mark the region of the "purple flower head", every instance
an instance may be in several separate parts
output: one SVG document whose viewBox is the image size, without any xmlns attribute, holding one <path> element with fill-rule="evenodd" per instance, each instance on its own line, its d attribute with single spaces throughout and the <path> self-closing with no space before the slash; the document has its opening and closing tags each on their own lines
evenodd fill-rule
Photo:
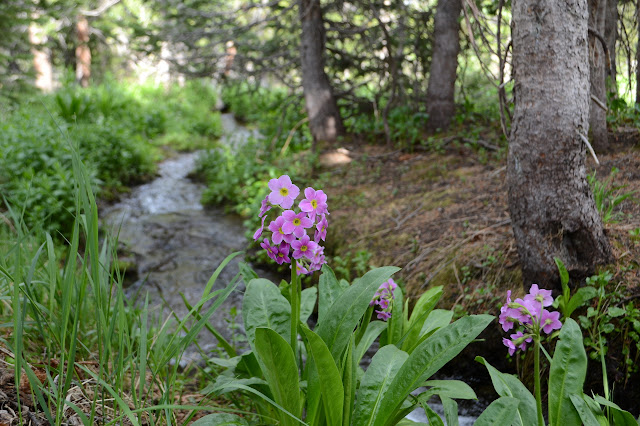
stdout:
<svg viewBox="0 0 640 426">
<path fill-rule="evenodd" d="M 377 318 L 384 321 L 388 321 L 391 317 L 391 312 L 385 311 L 376 311 L 377 315 Z"/>
<path fill-rule="evenodd" d="M 540 303 L 533 300 L 527 300 L 519 298 L 513 302 L 510 306 L 519 305 L 519 308 L 522 314 L 521 322 L 524 324 L 531 323 L 533 318 L 539 317 L 541 307 Z"/>
<path fill-rule="evenodd" d="M 283 230 L 283 225 L 285 224 L 285 220 L 283 216 L 279 216 L 273 221 L 269 224 L 268 228 L 272 233 L 272 239 L 275 244 L 279 244 L 283 241 L 290 244 L 295 240 L 295 236 L 291 233 L 285 233 Z"/>
<path fill-rule="evenodd" d="M 301 262 L 297 262 L 297 260 L 295 263 L 297 276 L 298 275 L 302 275 L 309 274 L 310 272 Z"/>
<path fill-rule="evenodd" d="M 379 309 L 376 311 L 378 319 L 387 320 L 391 317 L 392 304 L 391 302 L 394 298 L 394 291 L 397 287 L 397 284 L 392 280 L 394 279 L 390 279 L 385 282 L 379 287 L 370 303 L 370 307 L 371 306 L 377 305 Z"/>
<path fill-rule="evenodd" d="M 542 329 L 546 334 L 550 334 L 554 330 L 558 330 L 562 327 L 562 323 L 559 320 L 560 314 L 558 311 L 550 312 L 545 309 L 542 312 L 541 318 L 540 325 Z"/>
<path fill-rule="evenodd" d="M 305 229 L 310 227 L 313 225 L 313 221 L 303 212 L 297 214 L 291 210 L 287 210 L 283 212 L 282 216 L 285 222 L 282 226 L 282 229 L 285 234 L 294 234 L 298 238 L 302 238 L 306 233 Z"/>
<path fill-rule="evenodd" d="M 502 340 L 504 345 L 508 347 L 509 353 L 511 356 L 515 353 L 516 349 L 517 349 L 513 341 L 510 340 L 506 338 L 503 338 Z"/>
<path fill-rule="evenodd" d="M 533 339 L 530 335 L 526 335 L 521 331 L 519 331 L 514 334 L 511 334 L 510 336 L 515 346 L 519 349 L 523 351 L 527 350 L 526 349 L 527 343 L 532 343 Z"/>
<path fill-rule="evenodd" d="M 525 295 L 524 300 L 528 300 L 537 302 L 538 304 L 542 304 L 543 307 L 551 306 L 553 302 L 552 291 L 550 290 L 539 289 L 538 284 L 532 284 L 529 294 Z"/>
<path fill-rule="evenodd" d="M 265 215 L 263 218 L 262 216 L 262 222 L 260 228 L 254 233 L 253 237 L 254 241 L 258 241 L 258 240 L 261 236 L 264 228 L 264 224 L 266 217 Z"/>
<path fill-rule="evenodd" d="M 285 209 L 289 209 L 299 194 L 299 188 L 292 183 L 290 177 L 287 175 L 283 175 L 278 178 L 269 180 L 268 188 L 272 191 L 268 196 L 268 200 L 271 204 L 280 206 Z"/>
<path fill-rule="evenodd" d="M 308 259 L 312 259 L 315 251 L 317 248 L 317 243 L 311 240 L 308 235 L 303 235 L 302 238 L 291 243 L 291 247 L 294 249 L 293 256 L 294 259 L 299 259 L 303 257 Z"/>
<path fill-rule="evenodd" d="M 315 220 L 316 214 L 322 214 L 326 212 L 327 208 L 327 197 L 325 193 L 321 190 L 317 191 L 310 187 L 309 187 L 304 190 L 304 193 L 306 198 L 300 202 L 299 206 L 302 211 L 307 213 L 311 220 Z"/>
<path fill-rule="evenodd" d="M 259 217 L 261 217 L 267 213 L 272 207 L 268 202 L 269 195 L 264 199 L 262 201 L 261 206 L 259 214 Z"/>
<path fill-rule="evenodd" d="M 323 214 L 321 220 L 317 223 L 316 228 L 314 239 L 317 242 L 321 241 L 319 240 L 325 241 L 327 232 L 328 224 L 325 214 Z"/>
<path fill-rule="evenodd" d="M 277 248 L 276 258 L 275 259 L 278 264 L 289 263 L 291 262 L 289 255 L 290 246 L 286 242 L 282 242 Z"/>
<path fill-rule="evenodd" d="M 277 248 L 270 245 L 269 243 L 269 239 L 265 238 L 261 244 L 259 245 L 266 250 L 268 255 L 272 260 L 276 260 L 277 250 Z"/>
</svg>

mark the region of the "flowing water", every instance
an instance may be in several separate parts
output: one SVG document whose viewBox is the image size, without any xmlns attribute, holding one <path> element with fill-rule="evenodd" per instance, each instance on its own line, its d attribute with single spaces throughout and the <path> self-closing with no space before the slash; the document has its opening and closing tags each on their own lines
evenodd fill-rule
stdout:
<svg viewBox="0 0 640 426">
<path fill-rule="evenodd" d="M 247 248 L 241 219 L 233 215 L 226 214 L 222 208 L 203 208 L 200 202 L 204 186 L 189 179 L 188 175 L 195 167 L 199 153 L 185 153 L 159 164 L 158 177 L 149 183 L 134 188 L 130 194 L 117 204 L 107 207 L 103 213 L 103 222 L 118 235 L 120 243 L 130 255 L 138 276 L 126 290 L 127 296 L 140 302 L 149 294 L 149 303 L 158 315 L 165 317 L 175 312 L 180 319 L 188 312 L 183 302 L 181 294 L 193 305 L 200 300 L 205 286 L 213 272 L 229 254 Z M 232 318 L 231 312 L 235 309 L 239 315 L 244 287 L 242 283 L 210 320 L 210 324 L 230 340 L 238 339 L 242 336 L 241 317 Z M 237 150 L 249 137 L 259 137 L 257 133 L 237 124 L 230 114 L 222 114 L 223 124 L 227 135 L 222 142 Z M 222 271 L 213 290 L 225 287 L 238 272 L 238 261 L 234 260 Z M 215 338 L 207 332 L 202 332 L 198 339 L 199 346 L 206 352 L 214 350 L 217 345 Z M 478 413 L 467 414 L 468 410 L 461 407 L 459 421 L 460 426 L 472 425 Z M 200 361 L 201 355 L 192 347 L 183 358 L 183 362 Z M 412 420 L 427 423 L 423 409 L 417 409 L 407 417 Z M 278 283 L 279 279 L 268 271 L 257 269 L 258 275 Z M 429 402 L 430 407 L 443 416 L 442 404 Z"/>
</svg>

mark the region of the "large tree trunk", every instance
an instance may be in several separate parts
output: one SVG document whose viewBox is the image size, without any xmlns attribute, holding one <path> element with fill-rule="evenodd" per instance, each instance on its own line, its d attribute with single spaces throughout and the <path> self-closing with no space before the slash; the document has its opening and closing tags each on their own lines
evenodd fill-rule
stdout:
<svg viewBox="0 0 640 426">
<path fill-rule="evenodd" d="M 302 28 L 301 45 L 302 81 L 311 134 L 318 150 L 334 144 L 338 136 L 344 134 L 344 128 L 329 80 L 324 70 L 324 52 L 325 32 L 319 0 L 299 0 L 299 14 Z"/>
<path fill-rule="evenodd" d="M 609 147 L 607 133 L 606 112 L 602 105 L 606 105 L 607 101 L 605 77 L 605 70 L 606 58 L 602 44 L 598 37 L 590 34 L 589 39 L 589 53 L 591 96 L 598 100 L 590 100 L 589 117 L 590 133 L 593 147 L 597 151 L 606 151 Z M 605 29 L 605 19 L 607 12 L 607 0 L 589 0 L 589 19 L 588 23 L 589 27 L 602 37 Z"/>
<path fill-rule="evenodd" d="M 91 71 L 91 52 L 89 46 L 90 33 L 89 24 L 87 20 L 84 16 L 80 15 L 76 24 L 77 45 L 76 50 L 76 81 L 83 87 L 88 87 Z"/>
<path fill-rule="evenodd" d="M 454 93 L 460 46 L 459 34 L 460 30 L 459 19 L 462 7 L 462 0 L 439 0 L 435 17 L 434 38 L 434 45 L 426 100 L 428 117 L 428 128 L 432 131 L 439 129 L 444 130 L 448 128 L 455 111 Z"/>
<path fill-rule="evenodd" d="M 525 284 L 537 283 L 547 287 L 559 286 L 558 274 L 553 258 L 558 257 L 565 263 L 572 277 L 579 278 L 592 274 L 596 265 L 604 264 L 612 261 L 612 253 L 586 177 L 586 149 L 581 137 L 587 134 L 590 102 L 587 26 L 588 17 L 587 0 L 513 0 L 513 61 L 515 69 L 517 95 L 509 146 L 507 183 L 510 212 Z"/>
<path fill-rule="evenodd" d="M 605 20 L 605 31 L 604 35 L 609 53 L 610 63 L 610 68 L 607 64 L 605 71 L 607 82 L 607 90 L 615 96 L 617 96 L 617 84 L 616 79 L 617 75 L 616 46 L 618 35 L 618 22 L 619 18 L 618 9 L 618 0 L 607 0 L 607 10 Z"/>
<path fill-rule="evenodd" d="M 33 21 L 29 26 L 28 30 L 30 45 L 31 43 L 31 51 L 33 55 L 33 63 L 36 76 L 35 85 L 37 88 L 45 92 L 50 92 L 53 88 L 53 74 L 51 61 L 47 49 L 44 45 L 45 37 L 41 28 Z"/>
</svg>

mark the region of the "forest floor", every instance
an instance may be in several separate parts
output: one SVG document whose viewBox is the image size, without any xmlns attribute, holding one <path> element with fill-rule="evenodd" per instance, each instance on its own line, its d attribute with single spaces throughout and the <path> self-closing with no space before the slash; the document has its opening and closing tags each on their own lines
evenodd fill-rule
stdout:
<svg viewBox="0 0 640 426">
<path fill-rule="evenodd" d="M 409 153 L 363 144 L 343 153 L 340 165 L 325 166 L 320 174 L 323 188 L 330 196 L 330 236 L 327 240 L 332 252 L 340 254 L 350 249 L 352 256 L 365 253 L 373 266 L 394 265 L 403 268 L 396 276 L 404 283 L 407 296 L 415 301 L 429 286 L 443 285 L 445 292 L 438 307 L 454 309 L 458 315 L 484 313 L 497 315 L 509 289 L 517 296 L 524 294 L 517 252 L 508 212 L 506 178 L 506 150 L 482 148 L 465 143 L 463 138 L 444 137 L 439 151 Z M 610 134 L 613 149 L 608 153 L 599 155 L 599 167 L 588 153 L 587 170 L 601 181 L 606 181 L 615 166 L 619 171 L 611 177 L 614 187 L 622 187 L 610 193 L 613 197 L 632 192 L 632 196 L 615 208 L 614 220 L 605 223 L 606 234 L 610 239 L 617 262 L 610 267 L 615 288 L 607 288 L 607 292 L 620 292 L 623 303 L 636 299 L 635 307 L 640 303 L 640 136 L 636 128 L 619 130 Z M 476 387 L 490 383 L 489 378 L 474 359 L 478 354 L 505 371 L 522 373 L 531 360 L 511 360 L 502 344 L 503 333 L 496 321 L 480 336 L 485 342 L 471 344 L 456 361 L 455 366 L 442 369 L 443 374 L 464 374 L 477 378 Z M 637 399 L 640 395 L 640 374 L 636 372 L 627 378 L 621 348 L 635 343 L 611 338 L 607 364 L 610 383 L 615 383 L 617 401 L 637 411 Z M 594 362 L 586 382 L 598 393 L 602 393 L 602 377 L 599 363 Z M 490 386 L 482 390 L 488 399 L 493 392 Z"/>
</svg>

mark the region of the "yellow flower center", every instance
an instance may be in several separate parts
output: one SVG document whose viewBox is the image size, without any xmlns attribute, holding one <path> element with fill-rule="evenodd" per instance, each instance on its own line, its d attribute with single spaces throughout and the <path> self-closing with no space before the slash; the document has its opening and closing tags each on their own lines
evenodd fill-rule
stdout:
<svg viewBox="0 0 640 426">
<path fill-rule="evenodd" d="M 318 205 L 317 200 L 315 200 L 315 199 L 311 201 L 311 206 L 312 204 L 313 209 L 316 209 Z"/>
<path fill-rule="evenodd" d="M 300 226 L 301 222 L 302 221 L 298 218 L 295 218 L 292 223 L 296 226 Z"/>
<path fill-rule="evenodd" d="M 284 232 L 283 232 L 281 227 L 279 227 L 278 230 L 281 235 L 285 235 Z"/>
<path fill-rule="evenodd" d="M 305 252 L 307 251 L 308 247 L 305 245 L 304 245 L 300 247 L 300 251 Z"/>
<path fill-rule="evenodd" d="M 288 188 L 284 187 L 281 187 L 279 191 L 281 196 L 287 196 L 289 193 Z"/>
</svg>

